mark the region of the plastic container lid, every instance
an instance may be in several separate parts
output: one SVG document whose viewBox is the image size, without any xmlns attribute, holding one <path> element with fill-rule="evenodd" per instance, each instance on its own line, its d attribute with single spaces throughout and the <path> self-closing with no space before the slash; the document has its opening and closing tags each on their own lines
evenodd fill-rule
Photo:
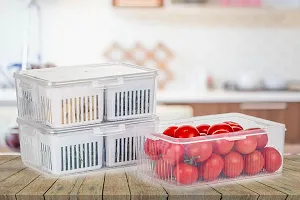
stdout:
<svg viewBox="0 0 300 200">
<path fill-rule="evenodd" d="M 134 79 L 143 78 L 151 76 L 157 76 L 157 70 L 138 66 L 125 63 L 106 63 L 102 64 L 89 65 L 75 66 L 67 66 L 63 67 L 47 68 L 35 70 L 31 70 L 21 71 L 14 74 L 15 78 L 23 79 L 27 79 L 29 81 L 36 82 L 42 85 L 47 86 L 59 86 L 71 84 L 77 84 L 92 83 L 92 85 L 97 87 L 114 85 L 117 84 L 122 84 L 124 79 Z"/>
<path fill-rule="evenodd" d="M 93 130 L 95 135 L 104 136 L 114 135 L 121 134 L 127 129 L 137 124 L 145 123 L 150 122 L 154 122 L 158 121 L 159 117 L 155 115 L 150 116 L 152 117 L 135 119 L 123 121 L 110 122 L 104 123 L 94 124 L 83 126 L 77 126 L 68 128 L 54 129 L 41 124 L 34 123 L 30 121 L 24 120 L 19 118 L 17 119 L 17 123 L 25 125 L 29 125 L 39 130 L 44 134 L 52 134 L 56 135 L 63 134 L 74 134 L 74 132 Z"/>
</svg>

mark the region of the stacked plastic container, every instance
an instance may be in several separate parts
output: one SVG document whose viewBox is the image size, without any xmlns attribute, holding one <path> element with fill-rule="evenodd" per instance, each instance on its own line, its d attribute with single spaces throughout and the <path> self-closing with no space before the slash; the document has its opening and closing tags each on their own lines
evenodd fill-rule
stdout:
<svg viewBox="0 0 300 200">
<path fill-rule="evenodd" d="M 117 64 L 108 64 L 81 66 L 62 67 L 23 71 L 15 74 L 17 93 L 20 135 L 21 155 L 23 162 L 42 171 L 58 175 L 110 167 L 115 167 L 136 164 L 137 160 L 137 153 L 143 146 L 146 135 L 155 132 L 156 125 L 158 118 L 154 115 L 156 102 L 156 82 L 157 70 L 126 64 Z M 134 129 L 140 126 L 144 129 Z M 136 130 L 141 130 L 137 134 Z"/>
</svg>

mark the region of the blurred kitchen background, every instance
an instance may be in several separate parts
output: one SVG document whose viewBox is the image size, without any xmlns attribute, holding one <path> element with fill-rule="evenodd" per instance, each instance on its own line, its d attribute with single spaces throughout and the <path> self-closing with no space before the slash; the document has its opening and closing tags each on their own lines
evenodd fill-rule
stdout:
<svg viewBox="0 0 300 200">
<path fill-rule="evenodd" d="M 230 112 L 239 112 L 283 123 L 287 125 L 286 142 L 286 153 L 300 153 L 300 19 L 300 0 L 103 0 L 0 0 L 0 152 L 18 152 L 16 116 L 17 116 L 14 82 L 12 75 L 14 71 L 35 68 L 87 64 L 111 61 L 123 61 L 159 69 L 159 78 L 157 99 L 159 104 L 157 111 L 162 119 L 176 119 L 202 115 Z"/>
</svg>

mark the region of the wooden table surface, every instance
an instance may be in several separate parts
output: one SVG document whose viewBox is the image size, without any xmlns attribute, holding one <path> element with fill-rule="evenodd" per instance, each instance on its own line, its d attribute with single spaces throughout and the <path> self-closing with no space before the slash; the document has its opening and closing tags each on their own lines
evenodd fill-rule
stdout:
<svg viewBox="0 0 300 200">
<path fill-rule="evenodd" d="M 79 200 L 108 199 L 115 200 L 122 199 L 153 199 L 184 200 L 182 199 L 213 200 L 221 199 L 223 200 L 252 199 L 269 200 L 300 199 L 300 156 L 285 156 L 284 163 L 284 170 L 282 176 L 271 177 L 248 181 L 242 181 L 228 184 L 207 186 L 189 190 L 179 189 L 170 189 L 157 184 L 155 185 L 143 182 L 135 178 L 132 172 L 124 170 L 101 172 L 93 172 L 86 175 L 62 177 L 51 177 L 43 175 L 23 165 L 19 156 L 0 156 L 0 200 L 9 200 L 13 199 L 22 200 L 56 200 L 75 199 Z"/>
</svg>

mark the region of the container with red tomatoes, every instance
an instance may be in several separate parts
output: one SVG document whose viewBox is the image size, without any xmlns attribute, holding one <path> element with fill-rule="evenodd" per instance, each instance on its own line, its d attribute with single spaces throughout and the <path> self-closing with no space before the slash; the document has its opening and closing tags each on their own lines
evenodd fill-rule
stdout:
<svg viewBox="0 0 300 200">
<path fill-rule="evenodd" d="M 170 121 L 166 123 L 160 123 L 156 128 L 157 132 L 146 137 L 143 150 L 139 151 L 139 165 L 138 174 L 153 179 L 162 183 L 178 186 L 190 186 L 216 183 L 276 174 L 282 172 L 285 129 L 285 125 L 278 123 L 238 113 L 216 115 L 206 116 L 174 121 Z"/>
</svg>

